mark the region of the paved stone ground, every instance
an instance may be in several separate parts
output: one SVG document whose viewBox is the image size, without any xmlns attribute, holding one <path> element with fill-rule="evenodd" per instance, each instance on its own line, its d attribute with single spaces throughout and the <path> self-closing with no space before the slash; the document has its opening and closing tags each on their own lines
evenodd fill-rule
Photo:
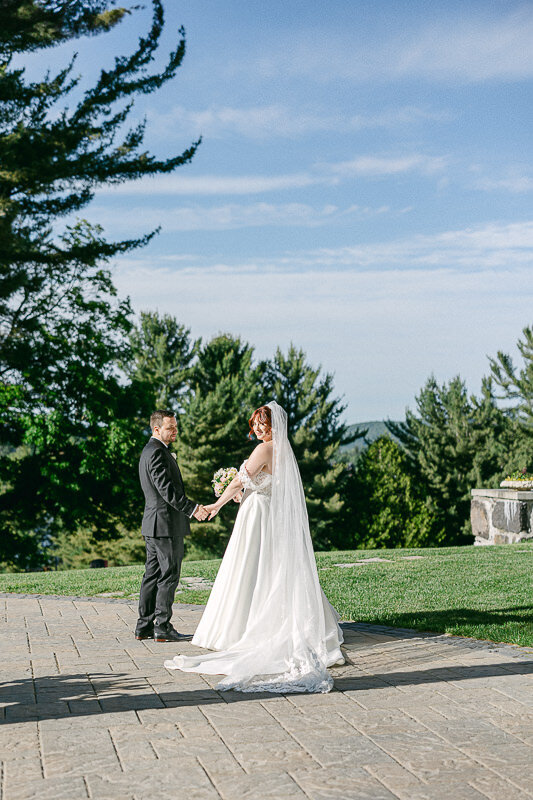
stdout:
<svg viewBox="0 0 533 800">
<path fill-rule="evenodd" d="M 1 800 L 76 800 L 83 798 L 98 800 L 248 800 L 309 798 L 313 800 L 520 800 L 533 797 L 533 651 L 461 639 L 351 623 L 345 625 L 347 666 L 334 669 L 336 691 L 326 695 L 248 695 L 217 692 L 216 680 L 164 670 L 163 661 L 176 653 L 176 645 L 134 641 L 135 605 L 122 600 L 0 596 L 1 657 L 0 794 Z M 192 633 L 202 612 L 198 606 L 175 606 L 174 621 L 179 630 Z M 186 643 L 181 652 L 197 650 Z"/>
</svg>

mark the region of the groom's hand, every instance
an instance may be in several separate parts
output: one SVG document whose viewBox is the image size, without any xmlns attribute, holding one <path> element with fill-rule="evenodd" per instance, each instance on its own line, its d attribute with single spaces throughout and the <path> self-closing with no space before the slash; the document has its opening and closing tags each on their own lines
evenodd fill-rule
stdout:
<svg viewBox="0 0 533 800">
<path fill-rule="evenodd" d="M 194 513 L 193 514 L 194 518 L 199 521 L 204 521 L 208 516 L 208 511 L 202 505 L 198 505 L 198 506 Z"/>
</svg>

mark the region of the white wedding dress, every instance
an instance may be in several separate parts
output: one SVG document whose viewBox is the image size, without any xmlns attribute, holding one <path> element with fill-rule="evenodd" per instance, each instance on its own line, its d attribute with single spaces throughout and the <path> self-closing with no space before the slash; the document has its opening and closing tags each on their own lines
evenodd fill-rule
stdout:
<svg viewBox="0 0 533 800">
<path fill-rule="evenodd" d="M 275 403 L 270 403 L 274 444 L 273 475 L 262 471 L 252 477 L 246 472 L 246 460 L 240 467 L 239 478 L 245 490 L 234 528 L 204 613 L 192 641 L 196 645 L 216 652 L 187 656 L 177 656 L 164 664 L 169 669 L 227 676 L 218 684 L 219 688 L 247 691 L 298 692 L 328 692 L 334 684 L 327 667 L 345 661 L 340 648 L 343 638 L 338 622 L 339 616 L 324 594 L 319 584 L 299 471 L 287 438 L 285 412 Z"/>
</svg>

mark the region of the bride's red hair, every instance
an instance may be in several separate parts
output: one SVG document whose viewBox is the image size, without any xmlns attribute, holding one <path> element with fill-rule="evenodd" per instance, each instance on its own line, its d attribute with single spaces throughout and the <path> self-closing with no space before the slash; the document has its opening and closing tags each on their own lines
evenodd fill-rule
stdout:
<svg viewBox="0 0 533 800">
<path fill-rule="evenodd" d="M 249 438 L 252 438 L 253 432 L 253 424 L 257 421 L 267 426 L 270 430 L 272 426 L 271 410 L 269 406 L 261 406 L 253 412 L 249 420 L 249 427 L 250 429 Z"/>
</svg>

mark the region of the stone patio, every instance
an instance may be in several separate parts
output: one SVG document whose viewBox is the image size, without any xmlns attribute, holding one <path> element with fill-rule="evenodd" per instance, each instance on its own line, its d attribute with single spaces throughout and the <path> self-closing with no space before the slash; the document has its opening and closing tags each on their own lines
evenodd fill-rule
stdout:
<svg viewBox="0 0 533 800">
<path fill-rule="evenodd" d="M 308 798 L 315 800 L 514 800 L 533 797 L 533 650 L 353 623 L 344 624 L 348 665 L 334 669 L 336 691 L 326 695 L 249 695 L 215 690 L 217 679 L 164 670 L 163 661 L 176 653 L 176 645 L 134 640 L 135 604 L 120 600 L 1 595 L 0 800 L 77 800 L 82 797 L 97 800 L 248 800 Z M 193 632 L 203 609 L 176 604 L 173 621 L 180 631 Z M 198 650 L 188 643 L 178 648 L 184 653 Z"/>
</svg>

